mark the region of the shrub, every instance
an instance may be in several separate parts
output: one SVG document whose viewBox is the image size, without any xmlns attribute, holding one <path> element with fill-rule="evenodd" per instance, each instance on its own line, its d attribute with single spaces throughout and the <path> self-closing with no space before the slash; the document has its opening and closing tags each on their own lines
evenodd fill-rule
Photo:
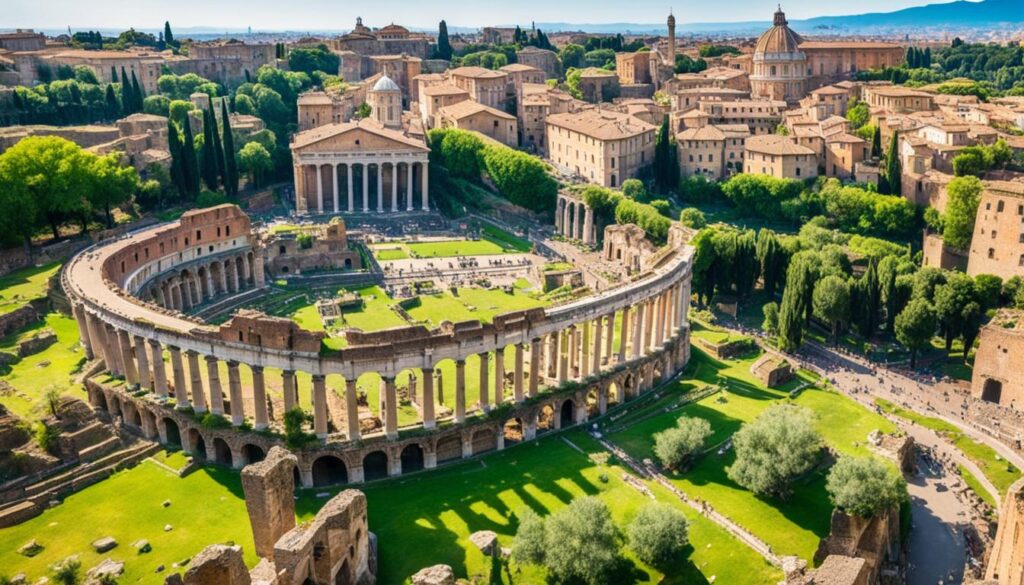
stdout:
<svg viewBox="0 0 1024 585">
<path fill-rule="evenodd" d="M 53 580 L 60 585 L 76 585 L 80 582 L 81 576 L 81 562 L 75 554 L 66 558 L 50 567 Z"/>
<path fill-rule="evenodd" d="M 545 556 L 545 521 L 528 507 L 517 513 L 519 525 L 513 541 L 512 552 L 512 557 L 519 563 L 538 565 L 543 564 Z"/>
<path fill-rule="evenodd" d="M 58 441 L 60 430 L 58 427 L 48 425 L 45 421 L 40 421 L 36 423 L 34 431 L 34 437 L 39 448 L 51 454 L 55 454 L 59 446 Z"/>
<path fill-rule="evenodd" d="M 736 459 L 727 471 L 730 479 L 760 496 L 773 496 L 785 499 L 790 493 L 790 484 L 793 479 L 810 470 L 817 460 L 823 444 L 822 439 L 813 426 L 813 414 L 807 409 L 789 404 L 778 404 L 769 407 L 754 420 L 744 425 L 733 437 Z"/>
<path fill-rule="evenodd" d="M 676 427 L 665 430 L 654 435 L 655 442 L 654 453 L 664 467 L 673 470 L 679 470 L 696 454 L 702 450 L 707 440 L 712 434 L 711 426 L 705 419 L 682 416 L 678 419 Z"/>
<path fill-rule="evenodd" d="M 700 229 L 708 225 L 704 213 L 696 208 L 690 207 L 682 210 L 680 214 L 680 222 L 685 226 L 696 229 Z"/>
<path fill-rule="evenodd" d="M 844 456 L 839 459 L 828 475 L 826 488 L 834 505 L 848 513 L 863 517 L 870 517 L 881 511 L 897 506 L 905 496 L 906 490 L 905 480 L 893 466 L 874 457 L 858 457 Z"/>
<path fill-rule="evenodd" d="M 298 244 L 301 249 L 311 249 L 313 242 L 313 238 L 311 234 L 307 233 L 301 233 L 296 236 L 296 240 Z"/>
<path fill-rule="evenodd" d="M 688 543 L 688 524 L 684 515 L 673 506 L 663 503 L 649 503 L 641 508 L 627 530 L 629 544 L 640 560 L 655 567 L 664 567 L 670 564 L 680 556 Z"/>
<path fill-rule="evenodd" d="M 654 207 L 624 198 L 616 205 L 615 214 L 617 224 L 634 224 L 644 229 L 649 239 L 656 244 L 662 244 L 666 240 L 671 221 L 662 215 Z"/>
</svg>

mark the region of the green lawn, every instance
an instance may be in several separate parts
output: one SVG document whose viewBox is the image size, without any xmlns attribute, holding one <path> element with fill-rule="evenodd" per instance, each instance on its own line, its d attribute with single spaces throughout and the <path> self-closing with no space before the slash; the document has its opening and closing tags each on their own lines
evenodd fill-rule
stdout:
<svg viewBox="0 0 1024 585">
<path fill-rule="evenodd" d="M 736 456 L 731 450 L 720 457 L 715 451 L 706 455 L 689 471 L 669 478 L 688 495 L 706 500 L 717 510 L 736 521 L 769 544 L 775 552 L 785 555 L 794 554 L 810 561 L 821 539 L 828 534 L 832 508 L 824 488 L 826 473 L 818 471 L 798 481 L 789 500 L 762 499 L 731 481 L 726 471 Z M 774 402 L 789 400 L 788 392 L 804 380 L 812 380 L 813 374 L 799 371 L 800 380 L 789 383 L 778 390 L 764 388 L 750 375 L 749 369 L 758 356 L 754 355 L 735 360 L 717 361 L 695 347 L 689 369 L 682 380 L 668 391 L 668 397 L 645 408 L 650 413 L 662 411 L 666 401 L 707 384 L 724 383 L 724 391 L 672 412 L 663 412 L 611 436 L 612 440 L 638 458 L 653 458 L 653 435 L 675 424 L 675 420 L 682 415 L 704 418 L 710 423 L 714 434 L 708 441 L 709 445 L 719 444 Z M 869 452 L 865 444 L 868 433 L 875 429 L 894 432 L 895 426 L 841 394 L 812 387 L 801 392 L 792 402 L 812 410 L 816 415 L 816 426 L 827 442 L 841 453 L 863 455 Z"/>
<path fill-rule="evenodd" d="M 443 321 L 457 322 L 475 319 L 485 323 L 491 322 L 496 315 L 513 311 L 545 306 L 547 303 L 515 289 L 511 295 L 499 289 L 459 288 L 457 296 L 448 291 L 433 295 L 423 295 L 419 297 L 419 305 L 408 310 L 411 317 L 417 321 L 425 322 L 429 326 L 437 326 Z"/>
<path fill-rule="evenodd" d="M 412 242 L 404 244 L 412 256 L 423 258 L 435 258 L 465 256 L 497 255 L 509 252 L 500 245 L 487 239 L 480 240 L 458 240 L 427 242 Z"/>
<path fill-rule="evenodd" d="M 885 399 L 876 399 L 875 403 L 883 410 L 934 431 L 953 443 L 969 459 L 975 464 L 1002 496 L 1011 485 L 1021 477 L 1021 471 L 1013 466 L 1003 458 L 992 448 L 967 436 L 957 426 L 938 418 L 920 414 L 901 407 Z"/>
<path fill-rule="evenodd" d="M 958 465 L 958 469 L 963 480 L 968 487 L 987 504 L 994 509 L 998 509 L 998 504 L 990 492 L 986 489 L 975 475 L 963 465 Z"/>
<path fill-rule="evenodd" d="M 81 386 L 73 383 L 73 377 L 85 359 L 85 355 L 79 344 L 79 334 L 76 321 L 72 318 L 56 312 L 47 314 L 44 321 L 32 325 L 18 334 L 0 341 L 0 350 L 14 350 L 17 338 L 44 328 L 51 328 L 57 335 L 57 342 L 36 354 L 25 357 L 17 363 L 0 370 L 0 378 L 12 386 L 14 390 L 13 394 L 0 395 L 0 403 L 21 418 L 31 418 L 41 402 L 45 389 L 51 385 L 59 387 L 67 394 L 85 399 L 85 393 Z"/>
<path fill-rule="evenodd" d="M 46 296 L 48 280 L 60 269 L 61 263 L 53 263 L 42 266 L 23 268 L 0 278 L 0 314 L 11 312 L 33 300 Z"/>
<path fill-rule="evenodd" d="M 531 251 L 533 246 L 530 242 L 511 233 L 488 224 L 485 224 L 481 229 L 483 237 L 494 242 L 509 251 L 525 253 Z"/>
<path fill-rule="evenodd" d="M 374 250 L 374 254 L 379 261 L 400 260 L 406 259 L 410 256 L 403 248 L 399 247 L 400 248 L 386 249 L 388 248 Z"/>
</svg>

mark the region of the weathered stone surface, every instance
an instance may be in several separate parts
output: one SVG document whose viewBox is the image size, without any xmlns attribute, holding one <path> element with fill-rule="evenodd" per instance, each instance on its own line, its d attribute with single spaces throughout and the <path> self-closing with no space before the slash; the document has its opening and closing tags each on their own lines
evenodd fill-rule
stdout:
<svg viewBox="0 0 1024 585">
<path fill-rule="evenodd" d="M 497 537 L 496 533 L 488 530 L 478 531 L 470 535 L 469 540 L 480 550 L 485 554 L 492 554 L 496 551 Z"/>
<path fill-rule="evenodd" d="M 124 568 L 124 562 L 114 560 L 107 558 L 98 565 L 88 570 L 87 575 L 89 582 L 100 582 L 105 577 L 116 577 L 122 575 Z"/>
<path fill-rule="evenodd" d="M 171 524 L 166 524 L 163 529 L 166 532 L 170 532 L 173 528 Z"/>
<path fill-rule="evenodd" d="M 136 549 L 138 553 L 146 553 L 151 552 L 152 548 L 148 540 L 144 539 L 139 539 L 131 545 Z"/>
<path fill-rule="evenodd" d="M 241 548 L 237 546 L 211 545 L 203 549 L 199 554 L 195 556 L 188 571 L 184 573 L 182 580 L 185 585 L 249 585 L 251 581 L 250 576 L 243 559 Z"/>
<path fill-rule="evenodd" d="M 20 547 L 17 551 L 20 554 L 27 557 L 33 557 L 43 550 L 43 547 L 37 540 L 33 539 Z"/>
<path fill-rule="evenodd" d="M 24 357 L 38 353 L 53 344 L 57 342 L 57 337 L 53 330 L 49 329 L 45 329 L 18 343 L 18 356 Z"/>
<path fill-rule="evenodd" d="M 245 496 L 246 506 L 253 532 L 256 552 L 259 556 L 273 558 L 274 546 L 280 537 L 295 527 L 294 490 L 293 470 L 297 464 L 297 457 L 282 447 L 272 447 L 264 460 L 247 466 L 242 471 L 242 483 Z"/>
<path fill-rule="evenodd" d="M 164 507 L 165 508 L 170 506 L 171 504 L 171 500 L 167 499 L 169 500 L 164 500 L 162 503 L 162 507 Z"/>
<path fill-rule="evenodd" d="M 451 567 L 447 565 L 440 564 L 422 569 L 412 576 L 411 581 L 412 585 L 454 585 L 455 581 L 454 571 Z"/>
<path fill-rule="evenodd" d="M 97 553 L 104 553 L 115 548 L 118 544 L 114 538 L 108 536 L 94 541 L 90 544 Z"/>
</svg>

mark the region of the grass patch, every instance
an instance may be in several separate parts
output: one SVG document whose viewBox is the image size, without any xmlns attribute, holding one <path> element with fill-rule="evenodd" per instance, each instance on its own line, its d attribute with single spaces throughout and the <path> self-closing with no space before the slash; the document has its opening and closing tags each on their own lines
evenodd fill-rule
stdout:
<svg viewBox="0 0 1024 585">
<path fill-rule="evenodd" d="M 998 508 L 998 504 L 989 491 L 985 488 L 977 477 L 968 469 L 962 465 L 958 465 L 958 469 L 962 478 L 967 486 L 979 497 L 994 510 Z"/>
<path fill-rule="evenodd" d="M 884 411 L 934 431 L 954 444 L 970 460 L 978 467 L 1000 494 L 1004 495 L 1009 487 L 1021 477 L 1021 471 L 1004 459 L 992 448 L 971 438 L 961 431 L 957 426 L 938 418 L 920 414 L 901 407 L 889 401 L 875 398 L 875 404 Z"/>
<path fill-rule="evenodd" d="M 491 322 L 496 315 L 508 312 L 546 306 L 546 302 L 529 296 L 518 290 L 514 290 L 511 294 L 499 289 L 460 288 L 456 297 L 450 290 L 438 294 L 421 296 L 419 305 L 408 310 L 409 315 L 415 320 L 435 326 L 446 320 L 454 322 L 478 319 L 482 322 Z"/>
<path fill-rule="evenodd" d="M 51 263 L 46 265 L 29 267 L 18 270 L 0 278 L 0 314 L 8 313 L 17 309 L 33 300 L 45 297 L 47 293 L 47 282 L 60 269 L 61 263 Z"/>
<path fill-rule="evenodd" d="M 53 330 L 57 337 L 57 342 L 38 353 L 25 357 L 17 363 L 3 369 L 0 377 L 14 388 L 14 393 L 0 396 L 0 403 L 20 418 L 31 418 L 41 409 L 44 392 L 49 386 L 56 386 L 66 394 L 86 400 L 86 393 L 80 385 L 74 383 L 74 376 L 86 358 L 79 344 L 79 334 L 77 324 L 73 318 L 54 312 L 46 315 L 44 321 L 30 326 L 28 331 L 47 327 Z M 15 335 L 0 342 L 0 349 L 11 349 L 19 336 Z"/>
<path fill-rule="evenodd" d="M 504 247 L 492 241 L 485 239 L 479 240 L 452 240 L 428 242 L 412 242 L 404 244 L 412 256 L 422 258 L 435 258 L 467 256 L 499 255 L 509 252 Z"/>
<path fill-rule="evenodd" d="M 526 253 L 531 251 L 533 247 L 532 243 L 509 232 L 488 224 L 484 224 L 481 231 L 484 238 L 497 244 L 509 252 Z"/>
</svg>

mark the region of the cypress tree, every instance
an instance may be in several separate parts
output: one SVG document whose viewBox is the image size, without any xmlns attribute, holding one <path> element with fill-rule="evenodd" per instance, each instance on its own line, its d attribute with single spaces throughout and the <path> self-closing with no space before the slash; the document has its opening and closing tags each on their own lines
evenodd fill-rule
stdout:
<svg viewBox="0 0 1024 585">
<path fill-rule="evenodd" d="M 115 66 L 111 65 L 111 82 L 114 83 L 118 83 L 118 77 L 117 72 Z"/>
<path fill-rule="evenodd" d="M 208 190 L 215 191 L 218 189 L 218 169 L 214 139 L 216 122 L 213 119 L 209 108 L 203 112 L 203 141 L 201 153 L 201 176 Z"/>
<path fill-rule="evenodd" d="M 133 101 L 131 93 L 132 89 L 128 79 L 128 77 L 124 67 L 122 65 L 121 70 L 121 84 L 120 93 L 122 113 L 126 114 L 130 114 Z"/>
<path fill-rule="evenodd" d="M 672 160 L 670 138 L 668 126 L 668 116 L 664 117 L 656 139 L 654 158 L 654 174 L 657 187 L 661 190 L 668 190 L 675 187 L 672 180 L 673 176 L 678 174 L 678 170 L 674 173 L 671 167 L 675 165 L 678 169 L 678 162 Z"/>
<path fill-rule="evenodd" d="M 855 286 L 857 302 L 854 306 L 856 313 L 856 322 L 858 330 L 861 336 L 868 338 L 877 330 L 881 301 L 881 290 L 878 278 L 876 263 L 871 261 L 867 270 L 862 278 L 856 282 Z"/>
<path fill-rule="evenodd" d="M 170 26 L 169 21 L 165 21 L 163 37 L 166 44 L 169 45 L 174 45 L 174 39 L 172 31 Z"/>
<path fill-rule="evenodd" d="M 901 195 L 901 176 L 902 172 L 898 149 L 898 131 L 894 131 L 886 156 L 884 171 L 887 187 L 887 194 L 897 195 Z"/>
<path fill-rule="evenodd" d="M 224 183 L 225 189 L 228 195 L 233 196 L 237 195 L 239 178 L 231 125 L 226 100 L 221 102 L 222 109 L 223 131 L 223 152 L 225 168 Z"/>
<path fill-rule="evenodd" d="M 106 87 L 105 104 L 108 116 L 111 118 L 116 118 L 119 114 L 119 106 L 116 95 L 114 93 L 112 84 L 108 84 Z"/>
<path fill-rule="evenodd" d="M 217 124 L 215 112 L 213 104 L 213 98 L 211 98 L 208 107 L 208 113 L 212 123 L 211 133 L 213 140 L 213 148 L 217 171 L 221 184 L 226 186 L 226 168 L 224 152 Z"/>
<path fill-rule="evenodd" d="M 930 68 L 932 60 L 932 56 L 930 47 L 926 47 L 923 54 L 923 67 Z"/>
<path fill-rule="evenodd" d="M 184 128 L 184 138 L 182 146 L 184 177 L 186 181 L 187 191 L 188 195 L 193 198 L 198 194 L 200 186 L 200 172 L 198 159 L 195 150 L 195 140 L 190 121 L 190 117 L 186 117 Z"/>
<path fill-rule="evenodd" d="M 872 137 L 871 157 L 876 158 L 880 158 L 882 153 L 881 146 L 881 142 L 880 127 L 875 126 Z"/>
<path fill-rule="evenodd" d="M 131 77 L 131 86 L 132 108 L 132 113 L 143 112 L 144 91 L 139 84 L 135 72 L 132 70 Z"/>
<path fill-rule="evenodd" d="M 453 52 L 450 42 L 446 23 L 443 19 L 439 24 L 439 29 L 437 51 L 439 58 L 446 60 L 450 60 Z"/>
<path fill-rule="evenodd" d="M 185 178 L 185 173 L 183 155 L 177 124 L 168 119 L 168 149 L 171 155 L 170 179 L 181 197 L 185 196 L 187 189 L 187 182 Z"/>
</svg>

